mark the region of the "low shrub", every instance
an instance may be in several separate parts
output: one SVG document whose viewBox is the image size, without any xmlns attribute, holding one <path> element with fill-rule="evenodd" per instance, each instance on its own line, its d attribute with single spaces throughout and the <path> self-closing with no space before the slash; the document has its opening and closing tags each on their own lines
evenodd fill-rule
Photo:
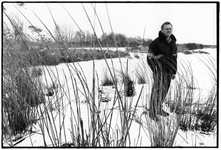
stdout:
<svg viewBox="0 0 221 150">
<path fill-rule="evenodd" d="M 184 131 L 193 130 L 201 131 L 206 132 L 212 132 L 217 124 L 217 109 L 215 105 L 214 104 L 215 101 L 207 103 L 208 104 L 193 104 L 187 103 L 183 104 L 176 102 L 175 102 L 169 101 L 171 102 L 167 102 L 171 112 L 173 112 L 180 116 L 181 116 L 181 120 L 179 124 L 180 129 Z"/>
<path fill-rule="evenodd" d="M 137 83 L 140 84 L 144 84 L 149 83 L 149 79 L 148 74 L 151 74 L 150 70 L 147 68 L 149 68 L 146 62 L 147 61 L 140 61 L 140 62 L 136 68 L 135 69 L 135 75 L 137 79 Z"/>
<path fill-rule="evenodd" d="M 124 88 L 125 96 L 127 97 L 131 97 L 135 95 L 135 92 L 134 81 L 132 81 L 131 77 L 127 74 L 123 74 L 122 77 L 123 75 L 123 80 Z"/>
<path fill-rule="evenodd" d="M 214 111 L 211 113 L 201 109 L 202 110 L 198 110 L 196 115 L 197 119 L 197 121 L 194 127 L 195 127 L 195 130 L 197 130 L 205 132 L 210 132 L 214 131 L 215 127 L 217 124 L 217 111 Z"/>
<path fill-rule="evenodd" d="M 138 59 L 140 58 L 138 54 L 135 54 L 134 57 Z"/>
<path fill-rule="evenodd" d="M 101 82 L 101 86 L 113 86 L 114 84 L 114 82 L 107 70 L 105 70 L 103 74 L 103 80 Z"/>
<path fill-rule="evenodd" d="M 3 77 L 4 78 L 3 83 L 4 86 L 3 91 L 3 104 L 4 112 L 8 121 L 8 123 L 7 123 L 12 131 L 13 134 L 15 135 L 22 132 L 31 124 L 35 121 L 37 120 L 36 115 L 34 112 L 36 108 L 34 108 L 40 104 L 45 102 L 45 99 L 43 91 L 41 85 L 37 85 L 38 80 L 37 82 L 31 79 L 31 75 L 27 74 L 27 70 L 23 69 L 19 69 L 21 70 L 17 72 L 16 71 L 8 72 L 6 73 L 8 74 Z"/>
<path fill-rule="evenodd" d="M 137 83 L 140 84 L 146 84 L 147 82 L 146 76 L 144 75 L 146 75 L 144 71 L 144 70 L 141 69 L 143 68 L 138 68 L 136 71 Z"/>
<path fill-rule="evenodd" d="M 107 77 L 108 78 L 104 77 L 106 78 L 102 81 L 101 85 L 104 86 L 113 86 L 114 84 L 112 79 Z"/>
</svg>

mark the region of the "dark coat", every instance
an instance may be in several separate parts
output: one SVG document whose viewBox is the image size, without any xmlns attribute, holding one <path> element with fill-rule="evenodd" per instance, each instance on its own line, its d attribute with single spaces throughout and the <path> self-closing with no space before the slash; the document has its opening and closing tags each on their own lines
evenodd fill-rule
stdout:
<svg viewBox="0 0 221 150">
<path fill-rule="evenodd" d="M 149 53 L 151 53 L 156 56 L 162 53 L 163 57 L 159 59 L 156 59 L 148 57 L 147 58 L 148 65 L 149 65 L 153 72 L 159 72 L 159 70 L 167 73 L 176 74 L 177 68 L 177 52 L 176 39 L 174 35 L 172 33 L 171 37 L 171 41 L 169 44 L 166 40 L 166 38 L 164 34 L 160 31 L 159 33 L 159 37 L 156 38 L 149 46 Z"/>
</svg>

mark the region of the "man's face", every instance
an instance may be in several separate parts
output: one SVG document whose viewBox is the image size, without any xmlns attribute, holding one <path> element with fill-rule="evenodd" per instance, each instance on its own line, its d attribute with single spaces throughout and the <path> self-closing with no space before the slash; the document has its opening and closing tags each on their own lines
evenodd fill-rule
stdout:
<svg viewBox="0 0 221 150">
<path fill-rule="evenodd" d="M 168 24 L 166 25 L 164 25 L 163 29 L 160 31 L 167 37 L 171 36 L 172 32 L 172 25 Z"/>
</svg>

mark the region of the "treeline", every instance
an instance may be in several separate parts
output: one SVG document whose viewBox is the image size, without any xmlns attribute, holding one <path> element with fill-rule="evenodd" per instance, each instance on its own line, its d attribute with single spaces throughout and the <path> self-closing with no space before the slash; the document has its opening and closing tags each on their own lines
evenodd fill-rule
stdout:
<svg viewBox="0 0 221 150">
<path fill-rule="evenodd" d="M 103 47 L 132 47 L 136 48 L 141 45 L 145 46 L 149 46 L 149 44 L 153 41 L 150 39 L 144 39 L 140 37 L 127 37 L 123 34 L 119 33 L 105 33 L 98 37 L 88 31 L 72 31 L 74 30 L 70 27 L 58 26 L 54 29 L 54 31 L 53 35 L 49 36 L 46 37 L 45 34 L 42 29 L 39 28 L 35 26 L 29 26 L 28 28 L 31 32 L 31 34 L 27 34 L 27 37 L 34 43 L 38 44 L 40 49 L 41 49 L 48 46 L 49 45 L 53 47 L 57 43 L 61 44 L 62 42 L 67 48 L 74 47 L 99 47 L 100 45 Z"/>
<path fill-rule="evenodd" d="M 55 49 L 59 47 L 65 48 L 84 47 L 99 47 L 100 45 L 103 47 L 125 47 L 129 50 L 148 50 L 149 46 L 153 39 L 149 39 L 138 37 L 127 37 L 123 34 L 119 33 L 105 33 L 98 37 L 88 31 L 74 31 L 71 27 L 65 26 L 58 26 L 58 24 L 51 35 L 46 35 L 43 30 L 35 26 L 31 25 L 28 27 L 29 33 L 24 33 L 24 29 L 23 24 L 20 24 L 15 21 L 14 26 L 13 25 L 14 30 L 11 30 L 5 26 L 3 26 L 4 40 L 3 38 L 4 46 L 9 46 L 14 45 L 13 46 L 17 47 L 20 46 L 22 50 L 29 49 L 30 45 L 38 49 L 45 49 L 43 48 Z M 199 44 L 195 43 L 187 43 L 185 44 L 178 44 L 178 51 L 190 50 L 208 48 L 213 48 L 217 46 Z M 16 46 L 17 42 L 20 45 Z M 10 43 L 7 42 L 10 41 Z"/>
<path fill-rule="evenodd" d="M 183 44 L 177 44 L 178 50 L 178 52 L 182 52 L 188 50 L 202 49 L 207 48 L 216 48 L 216 45 L 205 45 L 197 43 L 187 43 Z"/>
<path fill-rule="evenodd" d="M 105 33 L 98 37 L 88 31 L 85 32 L 81 31 L 77 31 L 73 32 L 66 30 L 63 29 L 65 28 L 57 28 L 55 31 L 55 37 L 57 41 L 62 41 L 68 48 L 71 47 L 99 47 L 100 45 L 103 47 L 126 47 L 131 50 L 141 50 L 143 46 L 144 47 L 146 48 L 147 51 L 150 44 L 153 40 L 152 39 L 137 37 L 127 37 L 123 34 L 119 33 Z M 211 45 L 206 45 L 195 43 L 186 43 L 184 44 L 178 44 L 178 47 L 181 48 L 180 51 L 186 50 L 190 50 L 208 48 L 214 48 L 217 46 Z"/>
</svg>

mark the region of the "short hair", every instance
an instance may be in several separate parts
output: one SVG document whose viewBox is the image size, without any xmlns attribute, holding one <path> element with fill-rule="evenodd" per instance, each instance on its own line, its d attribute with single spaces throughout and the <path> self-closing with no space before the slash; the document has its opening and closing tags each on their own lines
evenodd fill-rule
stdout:
<svg viewBox="0 0 221 150">
<path fill-rule="evenodd" d="M 171 25 L 171 26 L 173 25 L 169 22 L 164 22 L 161 26 L 161 30 L 163 30 L 164 26 L 167 25 Z"/>
</svg>

